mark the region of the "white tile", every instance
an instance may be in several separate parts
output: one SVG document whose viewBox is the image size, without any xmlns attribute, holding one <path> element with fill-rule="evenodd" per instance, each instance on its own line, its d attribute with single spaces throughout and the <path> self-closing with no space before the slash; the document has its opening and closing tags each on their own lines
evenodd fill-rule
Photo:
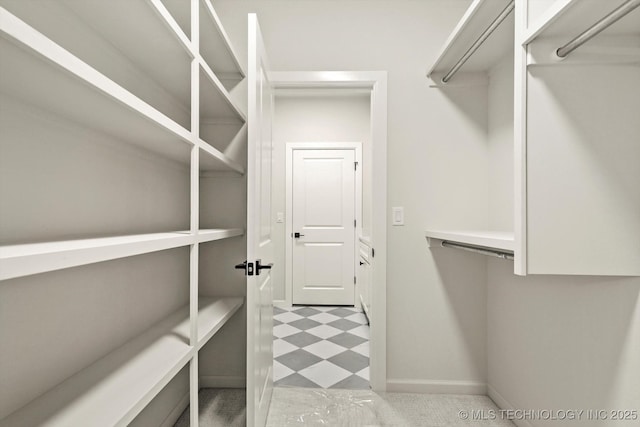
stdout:
<svg viewBox="0 0 640 427">
<path fill-rule="evenodd" d="M 348 330 L 348 333 L 358 336 L 365 339 L 370 339 L 370 330 L 369 326 L 365 325 L 361 325 L 353 329 Z"/>
<path fill-rule="evenodd" d="M 351 350 L 357 353 L 367 357 L 370 357 L 370 349 L 369 342 L 367 341 L 357 346 L 352 348 Z"/>
<path fill-rule="evenodd" d="M 325 324 L 340 319 L 340 317 L 327 313 L 323 312 L 309 317 L 309 319 Z"/>
<path fill-rule="evenodd" d="M 357 375 L 366 380 L 369 381 L 369 368 L 367 365 L 367 367 L 356 373 L 356 375 Z"/>
<path fill-rule="evenodd" d="M 286 313 L 281 313 L 273 316 L 273 318 L 280 321 L 284 323 L 289 323 L 296 320 L 302 319 L 303 317 L 295 313 L 291 312 L 284 312 Z"/>
<path fill-rule="evenodd" d="M 278 362 L 274 360 L 273 363 L 273 381 L 277 381 L 290 375 L 294 373 L 295 371 Z"/>
<path fill-rule="evenodd" d="M 327 388 L 343 380 L 353 374 L 348 371 L 325 360 L 324 360 L 313 365 L 298 372 L 300 374 L 324 388 Z"/>
<path fill-rule="evenodd" d="M 323 324 L 310 329 L 306 330 L 306 332 L 321 338 L 326 339 L 337 335 L 342 333 L 343 331 L 334 327 Z"/>
<path fill-rule="evenodd" d="M 324 359 L 327 359 L 338 354 L 349 349 L 336 344 L 329 341 L 323 340 L 305 347 L 303 349 L 308 352 L 320 357 Z"/>
<path fill-rule="evenodd" d="M 273 356 L 278 357 L 282 355 L 293 351 L 298 349 L 298 347 L 288 342 L 281 339 L 277 339 L 273 341 Z"/>
<path fill-rule="evenodd" d="M 367 320 L 366 316 L 362 313 L 356 313 L 345 318 L 348 320 L 350 320 L 363 325 L 367 324 Z"/>
<path fill-rule="evenodd" d="M 280 338 L 286 337 L 300 332 L 302 331 L 294 327 L 287 324 L 280 324 L 282 325 L 278 325 L 273 328 L 273 335 L 279 338 Z"/>
</svg>

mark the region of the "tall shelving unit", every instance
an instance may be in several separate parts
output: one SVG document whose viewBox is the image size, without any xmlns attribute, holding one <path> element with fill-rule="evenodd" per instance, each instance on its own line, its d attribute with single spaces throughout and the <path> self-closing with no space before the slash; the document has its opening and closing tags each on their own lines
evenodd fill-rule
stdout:
<svg viewBox="0 0 640 427">
<path fill-rule="evenodd" d="M 521 233 L 526 236 L 526 263 L 520 267 L 522 271 L 531 274 L 558 274 L 640 276 L 640 245 L 637 238 L 640 233 L 640 170 L 637 160 L 640 156 L 638 112 L 640 108 L 640 0 L 588 1 L 556 0 L 544 8 L 535 8 L 531 1 L 527 25 L 517 41 L 527 53 L 525 80 L 527 92 L 522 114 L 526 123 L 520 143 L 527 157 L 520 160 L 526 173 L 526 203 L 520 214 L 526 217 Z M 561 58 L 556 51 L 578 37 L 583 36 L 586 42 Z M 593 31 L 601 20 L 603 30 L 597 33 Z M 610 14 L 620 19 L 610 21 L 605 18 Z"/>
<path fill-rule="evenodd" d="M 445 91 L 451 90 L 464 91 L 466 87 L 486 86 L 486 93 L 488 108 L 487 114 L 486 145 L 488 166 L 486 177 L 469 176 L 469 179 L 487 179 L 490 196 L 496 199 L 496 203 L 490 203 L 485 230 L 468 230 L 461 226 L 451 229 L 429 229 L 424 233 L 431 248 L 452 244 L 459 248 L 467 248 L 503 257 L 513 257 L 515 240 L 511 218 L 513 210 L 511 179 L 506 182 L 500 177 L 491 177 L 492 171 L 500 171 L 501 175 L 511 177 L 513 153 L 513 103 L 508 94 L 513 92 L 513 76 L 515 64 L 512 54 L 514 47 L 514 25 L 513 0 L 475 0 L 469 7 L 446 41 L 434 63 L 427 74 L 433 83 L 432 87 Z M 478 39 L 484 39 L 484 43 L 476 44 Z M 497 23 L 496 18 L 502 15 L 503 19 Z"/>
<path fill-rule="evenodd" d="M 587 0 L 561 0 L 538 2 L 523 0 L 475 0 L 455 28 L 428 74 L 436 87 L 446 90 L 484 84 L 489 73 L 489 145 L 492 140 L 491 113 L 510 118 L 513 152 L 512 201 L 503 206 L 514 211 L 511 228 L 468 231 L 439 229 L 425 231 L 430 246 L 446 245 L 514 259 L 514 274 L 540 274 L 640 276 L 640 245 L 636 236 L 640 235 L 640 194 L 637 190 L 640 174 L 636 159 L 640 157 L 640 124 L 636 117 L 640 107 L 640 50 L 640 0 L 593 1 Z M 496 60 L 504 55 L 505 49 L 513 51 L 512 66 L 502 96 L 508 98 L 513 108 L 495 107 L 498 97 L 491 97 L 492 76 L 496 77 Z M 504 191 L 489 177 L 490 199 L 492 190 Z M 577 40 L 581 43 L 569 53 L 559 55 Z M 510 6 L 512 11 L 505 20 L 498 20 Z M 460 67 L 457 58 L 468 58 Z M 449 70 L 458 70 L 452 78 Z"/>
<path fill-rule="evenodd" d="M 235 359 L 244 348 L 246 331 L 230 324 L 244 304 L 244 289 L 219 282 L 210 274 L 200 278 L 199 271 L 208 263 L 233 271 L 233 263 L 245 258 L 244 232 L 246 215 L 230 220 L 201 205 L 227 205 L 230 216 L 245 211 L 246 115 L 232 94 L 245 75 L 210 0 L 82 1 L 31 2 L 2 0 L 0 4 L 0 123 L 3 129 L 0 144 L 0 343 L 0 426 L 144 424 L 145 415 L 169 426 L 191 400 L 191 426 L 197 426 L 200 353 L 222 330 L 235 337 Z M 177 397 L 158 413 L 152 402 L 172 386 Z M 199 247 L 216 244 L 224 254 L 220 260 L 204 259 Z M 229 185 L 241 196 L 223 199 Z M 202 190 L 212 185 L 222 188 L 216 195 Z M 220 271 L 221 278 L 235 276 Z"/>
</svg>

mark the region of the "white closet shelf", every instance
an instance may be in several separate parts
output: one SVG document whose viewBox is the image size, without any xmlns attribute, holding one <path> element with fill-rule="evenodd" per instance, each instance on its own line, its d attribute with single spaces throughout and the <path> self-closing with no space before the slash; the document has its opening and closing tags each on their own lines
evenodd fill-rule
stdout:
<svg viewBox="0 0 640 427">
<path fill-rule="evenodd" d="M 102 0 L 63 0 L 44 2 L 36 7 L 22 0 L 3 0 L 7 9 L 41 31 L 54 42 L 67 48 L 85 62 L 117 81 L 119 80 L 101 67 L 114 53 L 88 47 L 86 43 L 76 43 L 76 39 L 93 40 L 97 37 L 104 40 L 138 70 L 138 79 L 151 80 L 175 98 L 185 108 L 189 106 L 190 88 L 190 62 L 194 55 L 191 43 L 160 0 L 152 0 L 131 2 L 130 0 L 113 0 L 106 2 Z M 129 77 L 119 81 L 125 87 L 130 83 L 130 89 L 134 92 L 138 81 Z M 53 25 L 44 25 L 45 20 Z"/>
<path fill-rule="evenodd" d="M 186 364 L 195 353 L 200 348 L 220 329 L 243 304 L 243 298 L 201 298 L 198 313 L 198 341 L 195 347 L 189 346 L 189 307 L 184 307 L 156 324 L 151 328 L 106 356 L 71 377 L 1 421 L 3 427 L 34 425 L 61 426 L 91 425 L 96 426 L 126 426 Z"/>
<path fill-rule="evenodd" d="M 0 6 L 0 55 L 3 59 L 0 63 L 0 90 L 4 95 L 70 120 L 83 126 L 112 136 L 118 139 L 164 155 L 185 163 L 189 162 L 188 144 L 195 144 L 190 132 L 156 109 L 131 93 L 4 9 Z"/>
<path fill-rule="evenodd" d="M 609 0 L 605 1 L 591 0 L 556 0 L 541 16 L 532 23 L 524 34 L 522 44 L 526 45 L 539 37 L 566 37 L 568 41 L 588 28 L 625 2 L 625 0 Z M 640 10 L 636 9 L 605 30 L 601 34 L 613 36 L 640 36 Z"/>
<path fill-rule="evenodd" d="M 442 77 L 448 73 L 459 60 L 505 8 L 511 0 L 474 0 L 454 29 L 443 46 L 437 58 L 427 74 L 436 84 L 440 84 Z M 514 16 L 513 11 L 467 61 L 460 69 L 460 73 L 467 72 L 485 72 L 498 63 L 500 59 L 513 50 L 514 26 Z"/>
<path fill-rule="evenodd" d="M 234 120 L 240 123 L 245 123 L 247 119 L 245 114 L 236 104 L 231 98 L 229 93 L 220 80 L 209 66 L 205 62 L 201 62 L 200 103 L 200 115 L 202 119 L 215 120 Z"/>
<path fill-rule="evenodd" d="M 216 240 L 220 240 L 228 238 L 240 236 L 244 235 L 244 229 L 240 228 L 233 228 L 231 229 L 200 229 L 198 233 L 198 242 L 201 243 L 208 242 Z"/>
<path fill-rule="evenodd" d="M 230 40 L 210 0 L 200 0 L 200 50 L 203 59 L 220 80 L 228 80 L 239 81 L 245 77 L 245 73 L 241 66 L 233 48 Z"/>
<path fill-rule="evenodd" d="M 202 242 L 224 239 L 245 234 L 243 229 L 236 228 L 232 229 L 210 229 L 200 230 L 197 237 L 187 231 L 122 236 L 14 245 L 0 246 L 0 280 L 4 280 L 73 267 L 180 247 Z"/>
<path fill-rule="evenodd" d="M 212 171 L 227 171 L 231 170 L 243 175 L 246 170 L 242 166 L 204 141 L 200 139 L 200 148 L 205 154 L 200 156 L 200 170 L 205 172 Z"/>
<path fill-rule="evenodd" d="M 460 230 L 426 230 L 425 235 L 430 245 L 433 245 L 434 241 L 440 242 L 445 241 L 486 248 L 503 251 L 513 252 L 515 247 L 514 232 L 496 231 Z"/>
</svg>

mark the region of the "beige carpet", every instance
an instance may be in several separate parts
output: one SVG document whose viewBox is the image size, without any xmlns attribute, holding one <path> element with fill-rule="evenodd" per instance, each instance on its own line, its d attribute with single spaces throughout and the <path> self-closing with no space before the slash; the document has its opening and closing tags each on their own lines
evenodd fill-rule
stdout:
<svg viewBox="0 0 640 427">
<path fill-rule="evenodd" d="M 246 394 L 244 389 L 201 389 L 199 392 L 199 423 L 201 427 L 244 427 L 246 423 L 245 418 Z M 189 414 L 189 406 L 178 419 L 174 427 L 187 427 L 190 425 Z"/>
</svg>

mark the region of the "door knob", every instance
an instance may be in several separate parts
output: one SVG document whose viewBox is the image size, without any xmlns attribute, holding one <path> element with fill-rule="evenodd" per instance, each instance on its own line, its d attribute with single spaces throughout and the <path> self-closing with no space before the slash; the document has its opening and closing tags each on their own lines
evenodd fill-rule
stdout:
<svg viewBox="0 0 640 427">
<path fill-rule="evenodd" d="M 298 238 L 305 236 L 305 235 L 298 232 L 295 232 L 293 237 L 297 239 Z"/>
</svg>

